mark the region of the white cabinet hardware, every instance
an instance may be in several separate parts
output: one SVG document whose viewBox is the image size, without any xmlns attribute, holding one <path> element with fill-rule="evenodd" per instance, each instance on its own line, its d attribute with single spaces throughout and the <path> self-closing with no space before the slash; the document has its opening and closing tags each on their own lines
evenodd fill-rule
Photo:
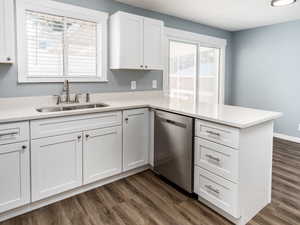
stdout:
<svg viewBox="0 0 300 225">
<path fill-rule="evenodd" d="M 86 184 L 111 176 L 118 174 L 122 172 L 122 129 L 121 125 L 116 127 L 112 127 L 94 130 L 84 132 L 86 138 L 83 144 L 83 180 L 84 184 Z"/>
<path fill-rule="evenodd" d="M 28 141 L 24 142 L 2 145 L 0 147 L 0 175 L 1 179 L 0 192 L 0 213 L 29 203 L 30 199 L 30 170 L 29 149 L 26 147 L 29 146 Z"/>
<path fill-rule="evenodd" d="M 13 63 L 14 61 L 14 43 L 15 38 L 14 29 L 14 1 L 12 0 L 1 0 L 0 3 L 0 63 Z"/>
<path fill-rule="evenodd" d="M 17 132 L 9 132 L 5 133 L 0 133 L 0 137 L 11 136 L 12 135 L 16 135 L 19 133 Z"/>
<path fill-rule="evenodd" d="M 126 171 L 148 164 L 149 152 L 149 134 L 150 130 L 149 125 L 150 120 L 149 117 L 149 109 L 135 109 L 133 110 L 129 110 L 123 111 L 123 117 L 125 121 L 123 125 L 123 170 Z"/>
<path fill-rule="evenodd" d="M 207 154 L 206 153 L 206 157 L 215 161 L 219 163 L 220 161 L 220 159 L 211 155 Z"/>
<path fill-rule="evenodd" d="M 148 70 L 163 70 L 163 30 L 164 26 L 162 21 L 157 20 L 144 17 L 119 11 L 111 16 L 110 23 L 110 64 L 110 69 L 125 69 Z"/>
<path fill-rule="evenodd" d="M 206 188 L 211 191 L 217 194 L 220 194 L 220 191 L 218 189 L 214 188 L 210 185 L 205 185 Z"/>
</svg>

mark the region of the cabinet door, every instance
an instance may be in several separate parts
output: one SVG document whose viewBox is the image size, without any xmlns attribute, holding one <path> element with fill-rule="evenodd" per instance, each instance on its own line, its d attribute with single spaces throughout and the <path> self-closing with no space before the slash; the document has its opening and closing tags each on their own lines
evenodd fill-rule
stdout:
<svg viewBox="0 0 300 225">
<path fill-rule="evenodd" d="M 145 69 L 160 70 L 164 69 L 163 68 L 163 23 L 162 21 L 146 18 L 144 18 L 144 65 Z"/>
<path fill-rule="evenodd" d="M 83 158 L 83 173 L 84 185 L 107 177 L 121 173 L 122 169 L 122 130 L 121 126 L 116 126 L 118 127 L 113 127 L 94 130 L 84 132 Z"/>
<path fill-rule="evenodd" d="M 1 0 L 0 3 L 0 63 L 12 63 L 14 60 L 14 7 L 14 1 L 12 0 Z"/>
<path fill-rule="evenodd" d="M 22 143 L 9 144 L 0 146 L 0 213 L 29 203 L 30 199 L 30 181 L 29 148 L 29 142 L 20 142 Z"/>
<path fill-rule="evenodd" d="M 127 110 L 123 112 L 123 120 L 124 118 L 123 127 L 123 170 L 126 171 L 148 164 L 150 135 L 149 134 L 149 109 L 137 109 L 135 110 Z"/>
<path fill-rule="evenodd" d="M 143 19 L 142 17 L 125 13 L 120 14 L 120 68 L 125 69 L 143 69 Z"/>
<path fill-rule="evenodd" d="M 66 191 L 79 186 L 82 184 L 82 133 L 73 133 L 69 134 L 38 139 L 32 141 L 31 155 L 32 195 L 32 200 L 35 201 Z"/>
</svg>

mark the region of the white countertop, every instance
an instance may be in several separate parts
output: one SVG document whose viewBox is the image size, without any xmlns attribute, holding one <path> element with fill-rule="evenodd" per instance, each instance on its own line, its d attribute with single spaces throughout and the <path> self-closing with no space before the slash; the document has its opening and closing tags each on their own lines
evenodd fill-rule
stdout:
<svg viewBox="0 0 300 225">
<path fill-rule="evenodd" d="M 197 104 L 191 100 L 185 100 L 177 98 L 173 98 L 166 96 L 160 91 L 145 91 L 143 92 L 125 92 L 113 93 L 93 94 L 91 97 L 91 103 L 104 103 L 109 105 L 108 107 L 93 109 L 75 110 L 71 111 L 44 113 L 37 112 L 36 109 L 42 107 L 55 106 L 55 98 L 51 96 L 39 97 L 2 98 L 0 98 L 0 123 L 23 121 L 72 115 L 86 114 L 90 113 L 111 111 L 144 107 L 149 107 L 155 109 L 159 109 L 184 115 L 205 120 L 240 128 L 247 128 L 261 123 L 279 118 L 283 114 L 276 112 L 266 111 L 227 105 L 220 105 L 203 103 Z"/>
</svg>

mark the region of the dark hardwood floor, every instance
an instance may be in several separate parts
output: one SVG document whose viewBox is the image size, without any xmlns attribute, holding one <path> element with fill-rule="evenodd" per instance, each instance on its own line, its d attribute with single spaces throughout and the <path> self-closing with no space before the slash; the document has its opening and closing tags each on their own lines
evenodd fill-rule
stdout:
<svg viewBox="0 0 300 225">
<path fill-rule="evenodd" d="M 0 225 L 103 225 L 152 225 L 156 224 L 165 225 L 187 225 L 191 224 L 200 225 L 228 225 L 232 224 L 199 202 L 184 195 L 162 181 L 150 171 L 146 171 L 141 173 L 99 188 L 50 205 L 26 214 L 0 223 Z M 273 187 L 272 198 L 272 203 L 260 212 L 248 225 L 300 225 L 300 144 L 297 144 L 276 139 L 274 142 Z"/>
</svg>

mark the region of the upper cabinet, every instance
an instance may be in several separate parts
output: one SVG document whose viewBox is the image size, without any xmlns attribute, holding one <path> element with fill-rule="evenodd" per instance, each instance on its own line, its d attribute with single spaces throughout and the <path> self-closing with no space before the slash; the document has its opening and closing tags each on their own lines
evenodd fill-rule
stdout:
<svg viewBox="0 0 300 225">
<path fill-rule="evenodd" d="M 14 1 L 12 0 L 1 0 L 0 3 L 0 63 L 13 63 L 15 59 L 14 48 L 15 41 L 14 34 Z"/>
<path fill-rule="evenodd" d="M 163 70 L 163 31 L 164 26 L 162 21 L 157 20 L 122 12 L 118 12 L 111 16 L 110 23 L 110 69 L 123 69 L 146 70 Z"/>
</svg>

